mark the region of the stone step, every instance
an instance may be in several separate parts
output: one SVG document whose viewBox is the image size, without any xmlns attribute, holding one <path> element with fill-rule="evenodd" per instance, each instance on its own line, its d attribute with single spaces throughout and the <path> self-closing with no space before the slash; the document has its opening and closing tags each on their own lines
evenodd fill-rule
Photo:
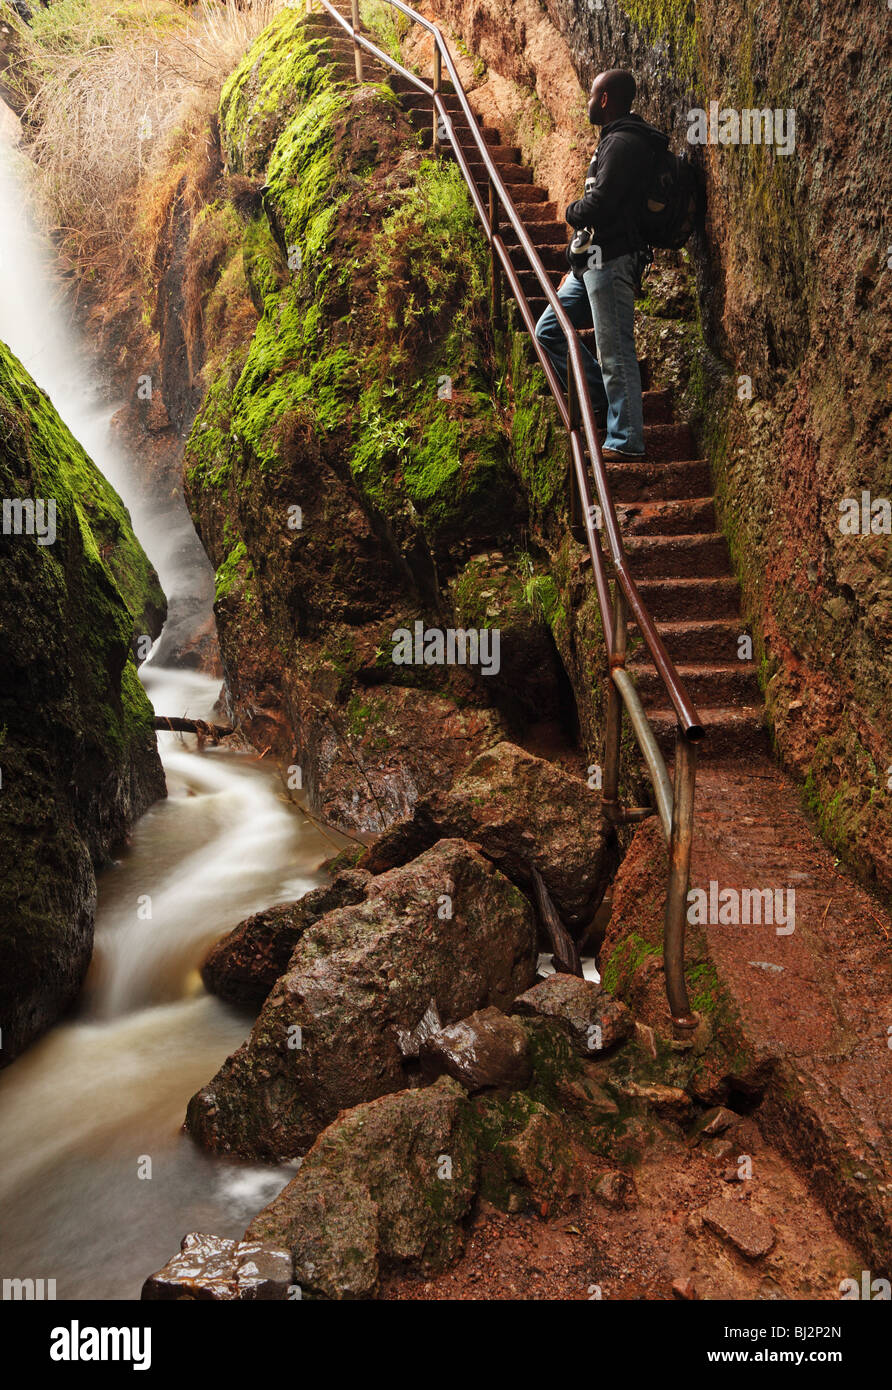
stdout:
<svg viewBox="0 0 892 1390">
<path fill-rule="evenodd" d="M 389 82 L 394 91 L 402 97 L 403 94 L 419 95 L 425 98 L 430 106 L 432 101 L 425 93 L 421 93 L 409 80 L 398 73 L 391 71 Z M 457 96 L 456 90 L 451 80 L 443 78 L 441 82 L 441 95 Z M 433 79 L 430 73 L 419 74 L 422 81 L 432 85 Z"/>
<path fill-rule="evenodd" d="M 524 225 L 534 245 L 541 249 L 559 248 L 564 253 L 567 238 L 564 224 L 556 220 L 556 205 L 552 202 L 542 202 L 531 208 L 524 210 Z M 506 238 L 506 248 L 509 252 L 521 250 L 519 243 Z M 510 228 L 506 228 L 505 237 L 510 238 Z"/>
<path fill-rule="evenodd" d="M 648 603 L 648 608 L 655 620 L 658 632 L 671 658 L 675 663 L 728 663 L 737 660 L 738 642 L 744 631 L 744 625 L 737 614 L 720 618 L 704 619 L 688 619 L 670 622 L 657 620 Z M 637 623 L 630 625 L 630 634 L 638 635 Z M 733 595 L 735 608 L 739 597 L 735 585 Z"/>
<path fill-rule="evenodd" d="M 697 498 L 708 494 L 712 488 L 710 465 L 704 460 L 664 460 L 628 464 L 607 462 L 607 474 L 615 503 L 666 499 Z"/>
<path fill-rule="evenodd" d="M 746 758 L 758 753 L 769 753 L 769 741 L 762 704 L 753 703 L 739 706 L 716 706 L 698 705 L 698 711 L 707 734 L 699 746 L 698 760 L 702 762 L 718 758 Z M 677 721 L 673 708 L 648 708 L 648 719 L 664 755 L 671 753 L 675 745 Z"/>
<path fill-rule="evenodd" d="M 514 185 L 533 185 L 533 173 L 529 167 L 516 163 L 499 165 L 499 172 L 504 183 L 511 186 L 508 191 L 515 198 Z M 479 152 L 474 148 L 463 148 L 470 173 L 477 185 L 485 187 L 488 182 L 488 173 L 484 164 L 478 157 Z M 539 196 L 536 201 L 547 201 L 547 191 L 537 185 Z M 444 157 L 454 157 L 453 153 L 447 146 L 444 150 Z"/>
<path fill-rule="evenodd" d="M 531 220 L 530 211 L 531 205 L 547 203 L 547 191 L 537 184 L 514 182 L 504 178 L 505 183 L 509 185 L 508 190 L 509 194 L 525 224 L 529 226 Z M 486 180 L 475 179 L 478 188 L 485 197 L 487 185 Z"/>
<path fill-rule="evenodd" d="M 428 149 L 432 146 L 433 140 L 432 118 L 431 113 L 414 109 L 407 113 L 411 123 L 418 131 L 422 148 Z M 488 126 L 480 126 L 480 133 L 494 157 L 494 162 L 500 163 L 495 151 L 505 148 L 498 144 L 500 133 L 496 128 Z M 453 118 L 453 125 L 457 132 L 462 148 L 471 143 L 469 127 Z M 441 144 L 446 144 L 445 137 Z"/>
<path fill-rule="evenodd" d="M 736 578 L 731 575 L 713 577 L 646 579 L 636 581 L 640 594 L 652 617 L 658 623 L 672 624 L 677 622 L 734 619 L 742 627 L 739 617 L 739 590 Z"/>
<path fill-rule="evenodd" d="M 529 269 L 518 269 L 517 274 L 522 290 L 528 299 L 537 291 L 541 292 L 541 284 L 535 272 Z M 559 268 L 553 269 L 546 268 L 546 272 L 553 287 L 557 288 L 563 278 L 565 270 Z"/>
<path fill-rule="evenodd" d="M 718 533 L 696 535 L 628 537 L 626 548 L 633 577 L 668 579 L 678 577 L 725 575 L 731 573 L 727 544 L 724 536 Z"/>
<path fill-rule="evenodd" d="M 690 696 L 697 705 L 734 707 L 757 704 L 761 697 L 755 663 L 738 661 L 703 663 L 690 662 L 676 662 L 676 669 Z M 627 670 L 634 680 L 642 703 L 646 709 L 666 705 L 667 697 L 663 680 L 645 653 L 640 659 L 635 652 L 627 663 Z"/>
<path fill-rule="evenodd" d="M 539 256 L 547 270 L 560 272 L 562 277 L 566 272 L 567 264 L 563 248 L 555 246 L 546 245 L 536 247 Z M 508 248 L 513 265 L 521 272 L 525 270 L 528 264 L 526 254 L 519 244 Z"/>
<path fill-rule="evenodd" d="M 717 530 L 713 497 L 709 496 L 687 499 L 658 500 L 617 504 L 617 510 L 624 536 L 637 535 L 688 535 Z"/>
<path fill-rule="evenodd" d="M 646 455 L 648 460 L 692 460 L 696 458 L 695 443 L 692 431 L 688 424 L 675 422 L 646 426 L 644 433 Z"/>
<path fill-rule="evenodd" d="M 425 93 L 415 90 L 400 93 L 400 104 L 407 110 L 416 110 L 424 112 L 432 118 L 433 105 L 432 98 Z M 454 112 L 467 127 L 467 121 L 458 96 L 451 94 L 444 94 L 443 103 L 451 118 Z M 476 119 L 478 125 L 483 125 L 482 118 L 477 114 Z"/>
</svg>

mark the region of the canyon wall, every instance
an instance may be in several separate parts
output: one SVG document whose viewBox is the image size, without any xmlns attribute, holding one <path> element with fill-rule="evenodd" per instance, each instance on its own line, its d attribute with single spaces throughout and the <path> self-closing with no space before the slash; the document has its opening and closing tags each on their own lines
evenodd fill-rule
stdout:
<svg viewBox="0 0 892 1390">
<path fill-rule="evenodd" d="M 0 995 L 1 1065 L 5 1065 L 61 1015 L 76 997 L 90 961 L 96 896 L 95 871 L 151 802 L 166 793 L 148 702 L 131 651 L 134 630 L 158 632 L 164 603 L 153 571 L 135 538 L 123 504 L 68 431 L 51 404 L 10 351 L 0 343 L 0 494 L 5 503 L 43 501 L 43 526 L 28 532 L 28 512 L 8 511 L 0 537 Z"/>
<path fill-rule="evenodd" d="M 678 0 L 472 0 L 438 0 L 427 10 L 478 62 L 468 75 L 484 112 L 499 98 L 504 111 L 538 111 L 534 134 L 517 118 L 511 131 L 556 199 L 568 197 L 567 150 L 574 152 L 579 186 L 593 140 L 580 140 L 580 103 L 597 71 L 622 65 L 637 74 L 640 113 L 672 134 L 675 150 L 687 149 L 704 171 L 708 198 L 705 232 L 688 249 L 698 294 L 688 313 L 650 294 L 651 321 L 641 324 L 655 381 L 679 390 L 713 464 L 717 494 L 760 667 L 768 717 L 779 756 L 800 782 L 807 805 L 826 839 L 865 881 L 892 890 L 892 732 L 890 728 L 892 587 L 890 408 L 890 251 L 887 223 L 892 145 L 887 118 L 892 80 L 887 59 L 890 13 L 881 7 L 719 3 Z M 781 145 L 690 144 L 690 110 L 775 108 L 785 114 Z"/>
</svg>

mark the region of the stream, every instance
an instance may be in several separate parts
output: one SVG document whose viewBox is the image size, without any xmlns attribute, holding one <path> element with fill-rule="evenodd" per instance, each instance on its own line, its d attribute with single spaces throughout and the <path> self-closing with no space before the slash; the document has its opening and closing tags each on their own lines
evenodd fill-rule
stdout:
<svg viewBox="0 0 892 1390">
<path fill-rule="evenodd" d="M 188 1099 L 248 1035 L 252 1017 L 206 995 L 197 970 L 211 944 L 250 913 L 297 897 L 323 880 L 318 866 L 339 847 L 284 798 L 275 770 L 251 756 L 219 750 L 198 751 L 193 736 L 161 734 L 158 741 L 169 793 L 138 821 L 126 850 L 99 877 L 94 956 L 79 1007 L 0 1075 L 0 1277 L 55 1279 L 57 1298 L 138 1298 L 142 1281 L 175 1253 L 188 1230 L 238 1237 L 251 1217 L 292 1177 L 295 1165 L 275 1167 L 209 1157 L 180 1132 Z M 160 578 L 171 608 L 167 626 L 202 622 L 213 604 L 213 577 L 181 498 L 154 503 L 141 484 L 137 460 L 127 457 L 112 440 L 110 408 L 99 393 L 100 372 L 72 323 L 52 259 L 27 214 L 21 157 L 0 146 L 0 338 L 14 350 L 130 510 L 135 529 Z M 164 667 L 164 633 L 140 671 L 156 712 L 210 718 L 220 683 L 192 670 Z M 149 895 L 152 919 L 140 919 L 135 904 Z"/>
</svg>

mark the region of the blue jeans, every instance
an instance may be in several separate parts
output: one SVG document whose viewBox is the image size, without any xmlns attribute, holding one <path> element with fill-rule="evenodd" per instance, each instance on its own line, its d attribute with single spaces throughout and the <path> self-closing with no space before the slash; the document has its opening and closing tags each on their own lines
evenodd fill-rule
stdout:
<svg viewBox="0 0 892 1390">
<path fill-rule="evenodd" d="M 614 258 L 601 268 L 586 271 L 582 282 L 571 273 L 557 295 L 575 327 L 586 327 L 593 320 L 599 363 L 583 343 L 582 353 L 592 406 L 597 411 L 607 410 L 607 434 L 603 447 L 634 453 L 644 453 L 643 410 L 640 374 L 634 340 L 634 304 L 637 285 L 637 257 L 631 253 Z M 565 389 L 567 378 L 567 342 L 551 307 L 545 310 L 536 327 L 536 337 L 550 357 Z"/>
</svg>

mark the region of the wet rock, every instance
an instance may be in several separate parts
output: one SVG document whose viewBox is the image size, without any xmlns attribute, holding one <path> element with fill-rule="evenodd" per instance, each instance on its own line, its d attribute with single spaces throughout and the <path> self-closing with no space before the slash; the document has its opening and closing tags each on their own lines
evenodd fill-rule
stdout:
<svg viewBox="0 0 892 1390">
<path fill-rule="evenodd" d="M 716 1199 L 700 1212 L 705 1225 L 725 1242 L 731 1245 L 747 1260 L 757 1260 L 771 1251 L 775 1243 L 775 1235 L 768 1221 L 751 1210 L 749 1204 L 743 1201 Z"/>
<path fill-rule="evenodd" d="M 595 1185 L 594 1194 L 597 1199 L 609 1207 L 616 1209 L 627 1209 L 637 1205 L 638 1199 L 632 1177 L 618 1169 L 603 1175 Z"/>
<path fill-rule="evenodd" d="M 619 1114 L 619 1108 L 615 1100 L 610 1097 L 594 1076 L 588 1074 L 585 1067 L 579 1076 L 559 1076 L 553 1082 L 555 1092 L 561 1103 L 573 1109 L 579 1109 L 596 1116 L 610 1117 Z"/>
<path fill-rule="evenodd" d="M 720 1136 L 736 1126 L 740 1121 L 741 1117 L 725 1107 L 720 1106 L 712 1108 L 699 1117 L 690 1137 L 695 1142 L 700 1142 Z"/>
<path fill-rule="evenodd" d="M 508 1210 L 521 1210 L 533 1202 L 542 1215 L 565 1206 L 585 1191 L 587 1186 L 584 1156 L 567 1134 L 566 1127 L 561 1118 L 534 1101 L 529 1107 L 529 1117 L 521 1130 L 498 1144 L 495 1150 L 485 1158 L 490 1183 L 515 1185 L 522 1189 L 522 1194 L 508 1191 Z"/>
<path fill-rule="evenodd" d="M 458 840 L 444 840 L 409 864 L 375 878 L 362 902 L 329 912 L 302 935 L 288 969 L 268 996 L 249 1039 L 190 1102 L 186 1127 L 206 1148 L 281 1159 L 303 1153 L 339 1110 L 402 1088 L 407 1082 L 399 1035 L 413 1030 L 432 998 L 447 1025 L 491 1004 L 504 1008 L 535 976 L 535 931 L 531 908 L 522 893 L 472 847 Z"/>
<path fill-rule="evenodd" d="M 635 1043 L 653 1060 L 657 1060 L 657 1053 L 653 1028 L 635 1019 L 634 1028 Z"/>
<path fill-rule="evenodd" d="M 436 1075 L 444 1071 L 473 1093 L 489 1088 L 522 1089 L 528 1085 L 532 1075 L 532 1065 L 527 1035 L 520 1025 L 496 1008 L 491 1007 L 477 1012 L 454 1024 L 429 1031 L 420 1045 L 420 1058 L 425 1074 Z"/>
<path fill-rule="evenodd" d="M 612 998 L 601 985 L 574 976 L 554 974 L 541 981 L 515 1000 L 512 1011 L 523 1016 L 538 1016 L 557 1021 L 567 1034 L 576 1051 L 586 1057 L 608 1051 L 630 1036 L 633 1026 L 631 1014 L 624 1004 Z"/>
<path fill-rule="evenodd" d="M 458 836 L 476 842 L 506 875 L 526 885 L 529 865 L 539 869 L 565 925 L 588 924 L 599 899 L 607 849 L 598 795 L 582 780 L 508 742 L 502 742 L 477 757 L 447 791 L 420 800 L 411 819 L 395 825 L 372 846 L 363 865 L 375 873 L 399 863 L 443 835 Z"/>
<path fill-rule="evenodd" d="M 360 902 L 372 877 L 366 871 L 346 870 L 337 875 L 330 884 L 314 889 L 295 902 L 275 906 L 246 919 L 214 945 L 201 967 L 202 980 L 209 992 L 235 1004 L 261 1004 L 279 977 L 286 970 L 295 946 L 306 930 L 328 911 Z"/>
<path fill-rule="evenodd" d="M 266 1241 L 245 1239 L 240 1241 L 192 1232 L 183 1238 L 180 1253 L 172 1258 L 161 1270 L 146 1279 L 140 1296 L 144 1300 L 187 1300 L 210 1301 L 243 1300 L 285 1300 L 293 1283 L 290 1252 Z"/>
<path fill-rule="evenodd" d="M 7 1065 L 71 1006 L 78 994 L 91 959 L 96 893 L 95 865 L 103 864 L 147 806 L 167 793 L 153 729 L 153 712 L 130 655 L 134 633 L 158 634 L 166 605 L 155 574 L 134 535 L 123 503 L 65 426 L 52 405 L 11 352 L 0 343 L 0 496 L 5 506 L 0 541 L 0 920 L 0 1068 Z"/>
<path fill-rule="evenodd" d="M 304 1294 L 338 1300 L 374 1297 L 381 1273 L 393 1265 L 408 1265 L 426 1274 L 444 1267 L 461 1249 L 463 1238 L 459 1222 L 467 1215 L 476 1189 L 478 1168 L 467 1099 L 458 1083 L 445 1076 L 428 1088 L 388 1095 L 345 1112 L 319 1136 L 294 1179 L 250 1224 L 245 1238 L 275 1243 L 292 1251 L 295 1279 Z"/>
<path fill-rule="evenodd" d="M 662 1119 L 684 1124 L 689 1120 L 693 1106 L 691 1100 L 685 1091 L 678 1088 L 658 1083 L 642 1084 L 631 1081 L 612 1081 L 610 1087 L 628 1098 L 642 1101 Z"/>
</svg>

